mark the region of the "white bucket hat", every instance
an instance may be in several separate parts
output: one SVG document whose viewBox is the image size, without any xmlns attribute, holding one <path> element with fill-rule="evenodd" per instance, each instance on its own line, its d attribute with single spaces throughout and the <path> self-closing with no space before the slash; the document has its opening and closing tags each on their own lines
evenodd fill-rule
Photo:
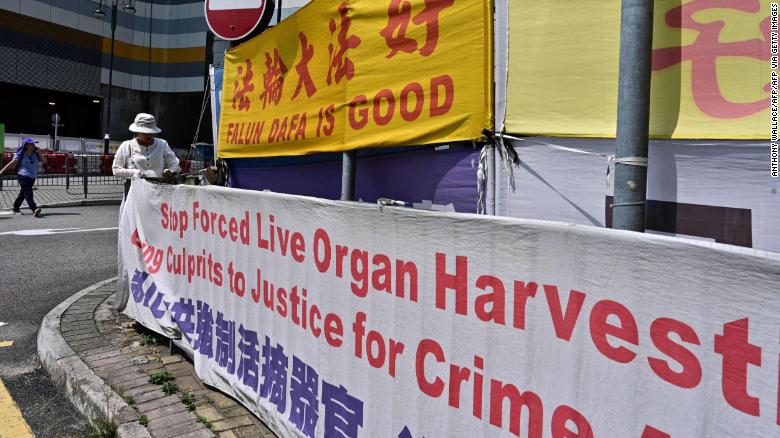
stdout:
<svg viewBox="0 0 780 438">
<path fill-rule="evenodd" d="M 144 113 L 138 113 L 135 118 L 134 123 L 129 126 L 129 130 L 132 132 L 139 133 L 156 134 L 161 132 L 161 129 L 156 126 L 156 121 L 154 116 L 150 114 Z"/>
</svg>

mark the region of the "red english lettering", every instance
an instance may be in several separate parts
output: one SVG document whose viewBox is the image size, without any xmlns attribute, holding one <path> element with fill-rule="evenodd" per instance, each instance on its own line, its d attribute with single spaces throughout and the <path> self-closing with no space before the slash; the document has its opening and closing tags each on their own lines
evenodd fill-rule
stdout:
<svg viewBox="0 0 780 438">
<path fill-rule="evenodd" d="M 232 138 L 234 126 L 234 123 L 230 122 L 232 123 L 228 123 L 228 128 L 226 138 L 229 143 L 233 143 Z"/>
<path fill-rule="evenodd" d="M 326 136 L 330 136 L 333 132 L 335 125 L 335 116 L 334 118 L 335 107 L 332 103 L 325 109 L 325 117 L 326 123 L 323 127 L 323 131 Z"/>
<path fill-rule="evenodd" d="M 335 347 L 339 347 L 343 342 L 342 338 L 343 336 L 343 324 L 340 318 L 336 314 L 328 313 L 325 318 L 325 327 L 324 329 L 325 337 L 329 345 Z"/>
<path fill-rule="evenodd" d="M 431 87 L 431 97 L 430 116 L 433 117 L 446 114 L 451 109 L 454 99 L 454 86 L 452 78 L 448 75 L 444 75 L 432 78 L 430 83 Z M 440 102 L 439 88 L 443 87 L 444 91 L 444 98 L 443 102 Z"/>
<path fill-rule="evenodd" d="M 167 203 L 163 202 L 160 207 L 162 217 L 161 224 L 162 228 L 167 230 L 169 225 L 168 224 L 168 207 Z"/>
<path fill-rule="evenodd" d="M 671 435 L 661 431 L 661 430 L 652 427 L 647 424 L 640 438 L 671 438 Z"/>
<path fill-rule="evenodd" d="M 475 300 L 475 314 L 480 320 L 488 322 L 493 321 L 499 324 L 505 324 L 505 291 L 503 283 L 499 278 L 488 275 L 482 275 L 477 280 L 476 284 L 477 288 L 484 290 L 490 288 L 493 292 L 478 296 Z M 488 305 L 491 307 L 488 311 Z"/>
<path fill-rule="evenodd" d="M 354 294 L 359 297 L 364 297 L 367 295 L 369 283 L 368 278 L 369 273 L 368 266 L 368 253 L 365 251 L 353 250 L 350 259 L 350 264 L 353 280 L 351 283 L 351 289 Z"/>
<path fill-rule="evenodd" d="M 364 106 L 367 102 L 366 96 L 360 95 L 354 98 L 349 104 L 348 115 L 349 123 L 353 130 L 359 130 L 365 127 L 368 122 L 368 109 L 364 107 L 360 108 L 357 112 L 359 119 L 356 116 L 356 108 L 359 106 Z"/>
<path fill-rule="evenodd" d="M 578 411 L 566 405 L 561 405 L 554 411 L 552 419 L 552 438 L 594 438 L 592 429 L 586 418 Z M 576 432 L 571 430 L 568 425 L 569 421 L 576 428 Z"/>
<path fill-rule="evenodd" d="M 328 271 L 331 257 L 331 249 L 329 237 L 326 231 L 319 227 L 315 232 L 314 237 L 314 252 L 315 264 L 320 273 Z"/>
<path fill-rule="evenodd" d="M 422 392 L 430 397 L 435 398 L 439 397 L 443 393 L 445 385 L 444 381 L 437 376 L 433 381 L 429 381 L 426 377 L 425 372 L 425 364 L 426 356 L 433 355 L 436 362 L 441 363 L 445 360 L 444 354 L 440 345 L 435 341 L 431 339 L 423 339 L 418 345 L 416 354 L 415 367 L 416 375 L 418 386 Z"/>
<path fill-rule="evenodd" d="M 466 256 L 456 256 L 456 274 L 448 274 L 446 271 L 446 254 L 437 252 L 436 255 L 436 307 L 442 310 L 446 310 L 446 293 L 448 289 L 452 289 L 455 293 L 455 311 L 457 314 L 466 315 L 468 310 L 467 293 L 468 260 Z"/>
<path fill-rule="evenodd" d="M 491 378 L 490 393 L 490 424 L 501 428 L 503 424 L 503 406 L 505 398 L 509 400 L 509 431 L 517 436 L 521 436 L 520 429 L 522 408 L 526 407 L 529 413 L 527 438 L 541 438 L 543 429 L 543 407 L 542 402 L 538 395 L 530 391 L 526 391 L 521 394 L 517 388 L 511 384 L 504 384 L 500 381 Z"/>
<path fill-rule="evenodd" d="M 634 345 L 638 345 L 638 332 L 636 322 L 633 316 L 627 308 L 616 302 L 608 300 L 603 300 L 596 303 L 591 311 L 590 322 L 590 331 L 593 343 L 599 351 L 607 357 L 620 363 L 629 363 L 636 357 L 636 353 L 622 346 L 618 347 L 612 347 L 607 340 L 607 336 L 612 336 Z M 614 315 L 619 319 L 620 325 L 613 325 L 608 322 L 609 315 Z"/>
<path fill-rule="evenodd" d="M 392 120 L 395 107 L 395 97 L 390 89 L 381 89 L 375 96 L 373 100 L 373 114 L 376 124 L 382 126 L 387 125 Z M 381 103 L 384 98 L 387 102 L 388 106 L 385 115 L 381 114 Z"/>
<path fill-rule="evenodd" d="M 460 367 L 454 364 L 450 364 L 449 385 L 449 398 L 448 402 L 451 407 L 459 408 L 461 384 L 468 381 L 471 373 L 467 367 Z"/>
<path fill-rule="evenodd" d="M 400 96 L 400 114 L 404 120 L 410 122 L 416 120 L 420 115 L 423 109 L 424 103 L 424 93 L 421 83 L 413 82 L 406 85 L 402 90 Z M 414 94 L 415 105 L 413 109 L 409 109 L 409 94 Z"/>
<path fill-rule="evenodd" d="M 747 381 L 748 365 L 761 366 L 761 348 L 748 342 L 748 332 L 749 322 L 747 318 L 724 324 L 723 335 L 715 335 L 714 351 L 723 356 L 722 365 L 722 389 L 725 400 L 734 408 L 749 415 L 760 416 L 760 407 L 759 398 L 750 396 L 747 391 Z"/>
<path fill-rule="evenodd" d="M 575 326 L 585 298 L 585 294 L 572 289 L 570 292 L 565 311 L 565 316 L 561 306 L 558 288 L 553 285 L 543 285 L 544 290 L 553 324 L 557 337 L 566 341 L 570 341 Z"/>
<path fill-rule="evenodd" d="M 701 365 L 696 356 L 688 349 L 670 339 L 668 334 L 675 333 L 684 342 L 700 346 L 699 338 L 693 328 L 679 321 L 668 318 L 658 318 L 651 324 L 650 335 L 653 343 L 658 350 L 677 362 L 682 366 L 682 371 L 677 372 L 672 369 L 667 361 L 652 357 L 648 357 L 648 362 L 652 370 L 662 379 L 674 385 L 688 389 L 696 387 L 701 380 L 702 374 Z"/>
<path fill-rule="evenodd" d="M 407 279 L 408 277 L 409 291 L 409 297 L 412 302 L 417 302 L 418 296 L 418 277 L 417 268 L 414 262 L 406 262 L 402 260 L 396 260 L 396 296 L 400 298 L 405 298 Z"/>
<path fill-rule="evenodd" d="M 513 327 L 525 330 L 525 322 L 526 306 L 528 298 L 535 297 L 538 286 L 537 283 L 533 282 L 525 283 L 521 281 L 514 281 L 514 308 Z"/>
<path fill-rule="evenodd" d="M 302 263 L 305 257 L 304 255 L 305 245 L 303 237 L 300 232 L 294 232 L 292 236 L 291 249 L 291 255 L 293 259 L 297 262 Z"/>
</svg>

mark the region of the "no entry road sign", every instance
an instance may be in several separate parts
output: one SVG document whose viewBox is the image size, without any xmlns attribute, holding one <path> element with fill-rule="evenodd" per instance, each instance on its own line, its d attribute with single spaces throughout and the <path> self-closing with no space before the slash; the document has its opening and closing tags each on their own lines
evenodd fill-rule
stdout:
<svg viewBox="0 0 780 438">
<path fill-rule="evenodd" d="M 205 0 L 205 12 L 206 20 L 211 30 L 218 36 L 226 40 L 237 40 L 247 36 L 260 25 L 266 25 L 274 9 L 274 0 Z"/>
</svg>

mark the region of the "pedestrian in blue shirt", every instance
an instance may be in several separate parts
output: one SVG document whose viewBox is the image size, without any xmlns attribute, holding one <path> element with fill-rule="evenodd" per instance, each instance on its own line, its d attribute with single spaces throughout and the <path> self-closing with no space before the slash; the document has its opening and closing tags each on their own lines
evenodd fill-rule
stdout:
<svg viewBox="0 0 780 438">
<path fill-rule="evenodd" d="M 20 188 L 20 192 L 13 205 L 13 212 L 16 214 L 22 214 L 20 208 L 23 201 L 26 201 L 34 216 L 40 217 L 42 210 L 36 204 L 33 197 L 33 186 L 37 177 L 39 162 L 46 164 L 46 158 L 35 145 L 39 142 L 29 137 L 23 139 L 22 145 L 17 148 L 13 160 L 9 163 L 0 171 L 0 175 L 4 174 L 16 167 L 17 171 L 17 178 Z"/>
</svg>

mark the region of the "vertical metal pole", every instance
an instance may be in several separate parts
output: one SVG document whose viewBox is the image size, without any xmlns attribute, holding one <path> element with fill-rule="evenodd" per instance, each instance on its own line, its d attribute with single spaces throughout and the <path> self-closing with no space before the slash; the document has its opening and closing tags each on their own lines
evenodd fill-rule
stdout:
<svg viewBox="0 0 780 438">
<path fill-rule="evenodd" d="M 277 14 L 277 25 L 281 20 L 282 2 L 282 0 L 276 0 L 278 1 Z"/>
<path fill-rule="evenodd" d="M 69 191 L 70 185 L 70 172 L 69 167 L 67 161 L 68 161 L 66 157 L 65 175 L 66 179 L 65 184 L 66 188 L 66 192 Z"/>
<path fill-rule="evenodd" d="M 616 155 L 613 214 L 613 228 L 644 232 L 646 224 L 646 193 L 649 122 L 650 88 L 652 57 L 653 0 L 622 0 L 621 19 L 620 49 Z M 621 163 L 621 159 L 627 159 L 631 164 Z"/>
<path fill-rule="evenodd" d="M 355 201 L 355 177 L 356 153 L 353 149 L 352 151 L 343 152 L 342 159 L 342 169 L 341 198 L 342 201 Z"/>
<path fill-rule="evenodd" d="M 146 107 L 150 108 L 151 105 L 149 104 L 151 91 L 151 75 L 152 53 L 152 31 L 154 0 L 150 0 L 149 3 L 150 10 L 149 15 L 149 25 L 148 29 L 149 35 L 148 58 L 147 69 L 147 86 L 146 103 Z"/>
<path fill-rule="evenodd" d="M 106 118 L 106 125 L 104 139 L 104 155 L 109 154 L 110 130 L 111 104 L 113 68 L 114 58 L 115 36 L 117 21 L 117 0 L 113 0 L 112 6 L 111 29 L 111 44 L 110 59 L 109 72 L 108 95 Z"/>
<path fill-rule="evenodd" d="M 82 157 L 82 162 L 83 182 L 84 198 L 87 199 L 88 195 L 88 159 L 87 154 L 83 154 Z"/>
</svg>

